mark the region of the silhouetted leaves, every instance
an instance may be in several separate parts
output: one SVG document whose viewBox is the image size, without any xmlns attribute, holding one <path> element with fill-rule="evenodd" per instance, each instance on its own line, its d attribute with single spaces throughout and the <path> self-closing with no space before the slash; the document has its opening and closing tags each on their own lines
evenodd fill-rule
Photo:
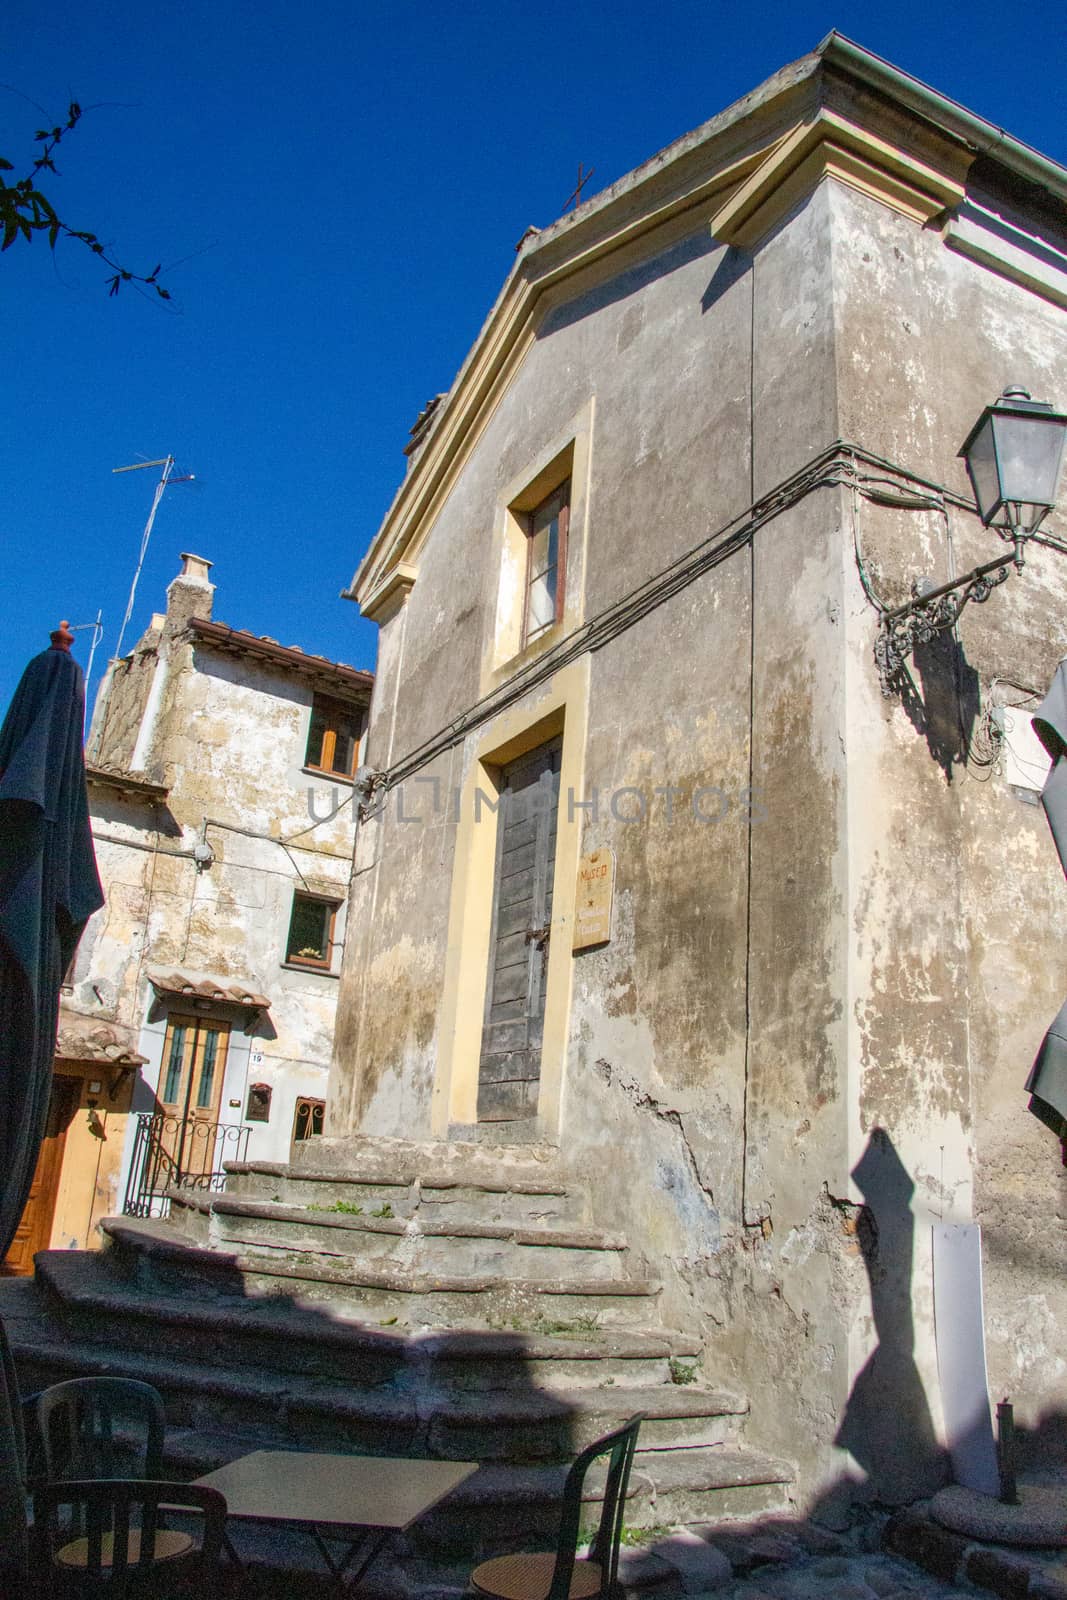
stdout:
<svg viewBox="0 0 1067 1600">
<path fill-rule="evenodd" d="M 42 170 L 58 175 L 53 153 L 64 137 L 76 127 L 82 116 L 82 107 L 73 100 L 68 107 L 67 121 L 48 130 L 38 129 L 33 139 L 43 147 L 37 156 L 28 175 L 12 183 L 0 176 L 0 229 L 3 233 L 0 254 L 21 238 L 30 243 L 37 232 L 46 233 L 50 247 L 54 250 L 60 236 L 78 240 L 113 270 L 107 281 L 109 297 L 117 295 L 123 282 L 154 288 L 159 299 L 169 300 L 172 296 L 157 281 L 162 266 L 158 263 L 148 275 L 133 273 L 110 257 L 105 246 L 93 232 L 73 228 L 61 219 L 50 202 L 35 183 Z M 16 170 L 11 162 L 0 156 L 0 174 Z"/>
</svg>

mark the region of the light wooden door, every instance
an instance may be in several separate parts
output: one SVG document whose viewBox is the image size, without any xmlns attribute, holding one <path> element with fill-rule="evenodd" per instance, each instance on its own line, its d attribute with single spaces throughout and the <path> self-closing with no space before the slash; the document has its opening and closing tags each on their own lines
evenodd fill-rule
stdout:
<svg viewBox="0 0 1067 1600">
<path fill-rule="evenodd" d="M 0 1270 L 8 1275 L 33 1275 L 35 1253 L 49 1247 L 63 1159 L 67 1129 L 77 1109 L 81 1090 L 81 1078 L 57 1076 L 53 1079 L 48 1119 L 28 1199 L 13 1240 Z"/>
<path fill-rule="evenodd" d="M 214 1171 L 214 1153 L 229 1034 L 229 1023 L 172 1014 L 169 1019 L 158 1095 L 161 1110 L 167 1115 L 161 1142 L 176 1176 L 202 1176 Z"/>
</svg>

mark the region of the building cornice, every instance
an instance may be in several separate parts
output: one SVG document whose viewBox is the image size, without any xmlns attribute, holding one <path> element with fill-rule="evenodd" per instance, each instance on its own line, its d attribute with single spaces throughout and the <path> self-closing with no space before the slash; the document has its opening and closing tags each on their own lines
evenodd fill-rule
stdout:
<svg viewBox="0 0 1067 1600">
<path fill-rule="evenodd" d="M 721 242 L 750 250 L 771 228 L 825 178 L 832 177 L 921 224 L 963 201 L 966 175 L 975 153 L 961 147 L 939 150 L 935 161 L 901 149 L 824 105 L 811 120 L 796 127 L 726 200 L 711 218 L 711 233 Z"/>
</svg>

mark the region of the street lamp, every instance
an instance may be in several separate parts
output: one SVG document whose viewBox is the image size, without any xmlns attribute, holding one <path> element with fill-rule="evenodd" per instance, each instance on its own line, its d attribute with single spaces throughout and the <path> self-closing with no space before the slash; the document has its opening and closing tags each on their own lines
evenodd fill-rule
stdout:
<svg viewBox="0 0 1067 1600">
<path fill-rule="evenodd" d="M 1014 547 L 1013 563 L 1020 572 L 1024 565 L 1024 547 L 1054 505 L 1067 432 L 1067 414 L 1057 412 L 1047 403 L 1033 401 L 1025 389 L 1012 386 L 982 412 L 959 452 L 966 464 L 982 522 Z M 922 578 L 912 582 L 912 600 L 883 614 L 875 650 L 884 695 L 891 696 L 904 661 L 914 648 L 954 626 L 968 601 L 983 602 L 1010 573 L 1005 556 L 998 556 L 957 580 L 935 587 Z"/>
<path fill-rule="evenodd" d="M 1054 505 L 1067 428 L 1067 416 L 1054 412 L 1050 404 L 1033 401 L 1026 389 L 1011 387 L 992 405 L 985 408 L 958 454 L 965 460 L 982 521 L 1015 544 L 1015 565 L 1023 566 L 1022 544 L 1034 532 Z"/>
</svg>

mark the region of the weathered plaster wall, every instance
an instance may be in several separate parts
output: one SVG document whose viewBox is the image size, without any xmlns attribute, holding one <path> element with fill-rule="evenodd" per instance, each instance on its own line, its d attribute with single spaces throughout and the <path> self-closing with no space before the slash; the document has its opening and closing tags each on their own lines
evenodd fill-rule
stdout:
<svg viewBox="0 0 1067 1600">
<path fill-rule="evenodd" d="M 995 703 L 1036 704 L 1066 650 L 1067 555 L 1032 545 L 1025 571 L 963 614 L 958 652 L 949 640 L 916 652 L 913 694 L 882 701 L 871 666 L 875 614 L 851 582 L 848 737 L 857 800 L 850 827 L 850 913 L 855 929 L 851 1026 L 857 1075 L 853 1162 L 876 1127 L 886 1130 L 914 1193 L 906 1201 L 914 1221 L 913 1329 L 898 1293 L 896 1325 L 910 1336 L 936 1414 L 928 1228 L 937 1218 L 983 1223 L 990 1378 L 994 1394 L 1010 1393 L 1028 1427 L 1067 1407 L 1067 1375 L 1057 1334 L 1067 1313 L 1063 1275 L 1067 1186 L 1054 1141 L 1029 1113 L 1022 1085 L 1043 1033 L 1062 1000 L 1067 974 L 1058 955 L 1067 926 L 1067 890 L 1042 813 L 1011 792 L 991 738 L 989 716 Z M 834 275 L 842 433 L 962 496 L 970 493 L 958 449 L 980 409 L 1013 381 L 1062 406 L 1067 398 L 1067 318 L 1060 308 L 945 248 L 936 229 L 921 230 L 876 204 L 840 187 L 834 191 Z M 997 539 L 963 508 L 894 511 L 857 497 L 854 513 L 872 584 L 893 605 L 905 599 L 910 578 L 922 572 L 941 582 L 997 554 Z M 855 1362 L 878 1335 L 857 1327 Z M 1046 526 L 1062 539 L 1067 525 L 1061 511 Z"/>
<path fill-rule="evenodd" d="M 918 653 L 915 695 L 883 701 L 873 659 L 877 614 L 862 585 L 857 540 L 874 590 L 897 604 L 917 571 L 942 579 L 989 556 L 989 537 L 955 504 L 884 505 L 869 498 L 883 469 L 860 467 L 856 483 L 814 482 L 722 561 L 589 656 L 581 849 L 611 845 L 618 857 L 613 941 L 575 959 L 560 1117 L 541 1132 L 589 1182 L 601 1214 L 664 1279 L 663 1318 L 705 1333 L 709 1372 L 748 1389 L 754 1438 L 798 1459 L 807 1498 L 851 1491 L 907 1500 L 942 1476 L 929 1228 L 935 1218 L 986 1220 L 990 1366 L 1033 1422 L 1063 1376 L 1052 1333 L 1067 1308 L 1043 1261 L 1062 1249 L 1063 1188 L 1051 1139 L 1027 1113 L 1020 1084 L 1063 987 L 1040 949 L 1062 931 L 1067 896 L 1042 819 L 979 760 L 993 679 L 1011 679 L 1013 698 L 1044 686 L 1064 648 L 1061 556 L 1035 547 L 1025 574 L 965 616 L 961 657 L 947 644 Z M 415 588 L 384 627 L 369 758 L 379 767 L 401 762 L 472 707 L 500 592 L 492 532 L 504 492 L 573 415 L 593 415 L 580 621 L 588 622 L 844 438 L 962 495 L 968 489 L 955 453 L 980 407 L 1012 379 L 1063 400 L 1063 313 L 947 250 L 938 232 L 826 180 L 747 255 L 691 237 L 553 311 L 489 422 L 420 552 Z M 449 894 L 465 845 L 447 803 L 494 732 L 552 699 L 555 675 L 413 771 L 438 783 L 391 793 L 362 830 L 352 907 L 364 935 L 350 950 L 334 1059 L 331 1130 L 430 1136 L 435 1077 L 459 999 L 442 1000 L 455 964 Z M 714 824 L 692 814 L 693 787 L 720 785 L 727 805 Z M 571 961 L 564 929 L 551 959 Z"/>
<path fill-rule="evenodd" d="M 573 962 L 573 997 L 559 1126 L 544 1129 L 589 1181 L 605 1221 L 625 1226 L 635 1254 L 664 1277 L 663 1318 L 707 1333 L 709 1370 L 753 1394 L 755 1436 L 771 1447 L 802 1451 L 808 1483 L 847 1396 L 847 1299 L 866 1290 L 852 1213 L 831 1198 L 847 1194 L 845 766 L 841 745 L 845 502 L 827 489 L 767 524 L 743 547 L 591 656 L 581 849 L 610 844 L 617 853 L 615 932 L 610 945 L 571 959 L 564 928 L 555 958 Z M 477 700 L 476 666 L 496 611 L 498 575 L 487 554 L 501 490 L 595 396 L 582 616 L 588 621 L 714 533 L 837 437 L 829 200 L 821 190 L 752 261 L 696 235 L 551 314 L 432 530 L 410 598 L 383 627 L 369 760 L 395 764 Z M 403 807 L 421 821 L 402 824 L 396 791 L 362 830 L 352 913 L 366 937 L 350 951 L 337 1034 L 330 1129 L 429 1136 L 442 1015 L 456 830 L 446 802 L 469 772 L 475 746 L 494 740 L 491 720 L 417 774 L 439 782 L 446 805 L 432 817 L 433 785 L 403 784 Z M 554 679 L 518 702 L 534 718 Z"/>
<path fill-rule="evenodd" d="M 170 589 L 171 615 L 151 640 L 163 639 L 164 680 L 139 725 L 125 699 L 116 714 L 98 713 L 98 725 L 113 732 L 96 759 L 120 766 L 140 743 L 145 777 L 168 787 L 167 801 L 155 803 L 93 785 L 91 808 L 95 841 L 108 903 L 85 932 L 65 1010 L 86 1020 L 118 1024 L 148 1062 L 137 1079 L 131 1110 L 154 1110 L 168 1014 L 196 1009 L 180 996 L 157 1003 L 148 974 L 178 971 L 243 986 L 270 998 L 270 1012 L 258 1020 L 237 1008 L 204 1008 L 232 1024 L 219 1116 L 224 1121 L 248 1128 L 251 1158 L 288 1160 L 297 1097 L 325 1099 L 342 951 L 328 973 L 285 966 L 285 954 L 294 890 L 332 897 L 341 905 L 335 937 L 342 947 L 355 827 L 351 784 L 304 770 L 312 689 L 302 677 L 192 642 L 181 630 L 189 614 L 205 615 L 204 586 L 175 582 Z M 248 1085 L 265 1082 L 273 1090 L 269 1121 L 246 1123 Z M 133 1130 L 109 1115 L 106 1140 L 129 1153 Z M 118 1161 L 112 1189 L 120 1207 L 126 1167 Z M 211 863 L 199 871 L 193 849 L 206 840 Z"/>
</svg>

